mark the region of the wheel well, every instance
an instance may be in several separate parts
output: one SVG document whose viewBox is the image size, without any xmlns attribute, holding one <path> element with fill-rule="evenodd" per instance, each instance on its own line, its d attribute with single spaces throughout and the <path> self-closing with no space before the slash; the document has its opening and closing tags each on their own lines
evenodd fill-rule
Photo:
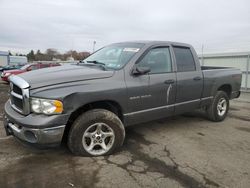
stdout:
<svg viewBox="0 0 250 188">
<path fill-rule="evenodd" d="M 229 98 L 230 98 L 232 89 L 231 85 L 227 84 L 223 85 L 218 88 L 218 91 L 222 91 L 226 92 Z"/>
<path fill-rule="evenodd" d="M 64 132 L 63 139 L 64 143 L 66 141 L 67 143 L 67 136 L 69 132 L 70 128 L 72 124 L 77 118 L 80 115 L 85 112 L 89 110 L 96 109 L 105 109 L 110 111 L 117 115 L 123 123 L 123 118 L 122 109 L 120 105 L 116 102 L 107 100 L 105 101 L 99 101 L 86 104 L 74 111 L 70 116 L 68 121 Z"/>
</svg>

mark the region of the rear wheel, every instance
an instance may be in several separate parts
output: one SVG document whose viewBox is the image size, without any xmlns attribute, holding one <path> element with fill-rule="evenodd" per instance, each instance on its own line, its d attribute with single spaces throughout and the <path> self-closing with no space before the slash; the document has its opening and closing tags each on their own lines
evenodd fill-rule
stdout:
<svg viewBox="0 0 250 188">
<path fill-rule="evenodd" d="M 227 94 L 223 91 L 217 91 L 217 92 L 213 100 L 211 105 L 207 108 L 207 114 L 209 119 L 216 122 L 222 121 L 226 118 L 229 108 L 229 98 Z"/>
<path fill-rule="evenodd" d="M 113 113 L 107 110 L 101 109 L 96 109 L 85 112 L 76 119 L 71 128 L 68 137 L 68 146 L 72 153 L 78 155 L 89 156 L 93 156 L 108 155 L 112 153 L 119 147 L 122 145 L 125 137 L 125 132 L 124 127 L 122 123 L 118 117 Z"/>
</svg>

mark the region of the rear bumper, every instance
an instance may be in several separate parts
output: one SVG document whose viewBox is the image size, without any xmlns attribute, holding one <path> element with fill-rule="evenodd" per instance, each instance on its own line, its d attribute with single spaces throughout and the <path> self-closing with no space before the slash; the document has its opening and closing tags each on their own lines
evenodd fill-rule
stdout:
<svg viewBox="0 0 250 188">
<path fill-rule="evenodd" d="M 68 120 L 69 115 L 65 114 L 55 115 L 51 116 L 32 114 L 25 116 L 22 115 L 13 110 L 10 105 L 9 100 L 5 105 L 4 112 L 5 110 L 4 125 L 7 135 L 12 135 L 16 137 L 22 141 L 33 144 L 42 145 L 57 145 L 61 143 L 64 132 L 65 126 Z"/>
</svg>

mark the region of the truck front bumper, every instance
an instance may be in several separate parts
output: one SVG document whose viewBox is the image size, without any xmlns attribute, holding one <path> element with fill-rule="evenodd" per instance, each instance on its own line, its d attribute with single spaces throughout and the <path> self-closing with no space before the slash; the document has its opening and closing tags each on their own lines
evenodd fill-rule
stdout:
<svg viewBox="0 0 250 188">
<path fill-rule="evenodd" d="M 7 135 L 12 135 L 18 138 L 18 139 L 27 143 L 39 145 L 45 145 L 49 146 L 53 145 L 58 145 L 61 143 L 68 116 L 64 115 L 49 116 L 41 115 L 31 114 L 27 116 L 23 116 L 18 113 L 11 108 L 9 101 L 5 105 L 5 109 L 4 125 Z"/>
</svg>

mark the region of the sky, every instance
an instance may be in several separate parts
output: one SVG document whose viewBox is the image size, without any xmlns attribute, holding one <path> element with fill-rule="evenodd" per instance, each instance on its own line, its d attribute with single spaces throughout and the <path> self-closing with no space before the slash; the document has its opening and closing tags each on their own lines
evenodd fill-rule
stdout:
<svg viewBox="0 0 250 188">
<path fill-rule="evenodd" d="M 73 49 L 79 51 L 92 51 L 93 47 L 93 42 L 96 41 L 95 50 L 111 43 L 136 40 L 154 40 L 184 42 L 193 45 L 198 53 L 202 53 L 202 45 L 204 53 L 214 53 L 244 51 L 250 51 L 250 0 L 170 0 L 103 0 L 99 1 L 95 0 L 0 0 L 0 50 L 9 50 L 13 52 L 24 53 L 28 53 L 31 49 L 44 51 L 48 48 L 54 48 L 61 52 L 63 52 Z"/>
</svg>

